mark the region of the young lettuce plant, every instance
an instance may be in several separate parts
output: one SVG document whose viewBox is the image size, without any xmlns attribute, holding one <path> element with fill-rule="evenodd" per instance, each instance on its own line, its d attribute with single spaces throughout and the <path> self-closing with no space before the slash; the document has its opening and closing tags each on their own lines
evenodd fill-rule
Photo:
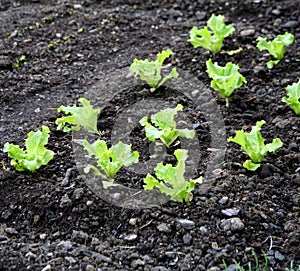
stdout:
<svg viewBox="0 0 300 271">
<path fill-rule="evenodd" d="M 139 159 L 139 155 L 137 151 L 131 152 L 131 145 L 124 144 L 123 142 L 119 142 L 115 145 L 108 149 L 106 142 L 99 139 L 92 144 L 89 144 L 87 140 L 84 140 L 83 143 L 84 148 L 85 148 L 90 156 L 96 156 L 98 165 L 105 173 L 109 179 L 113 179 L 117 173 L 121 168 L 123 166 L 127 167 L 132 165 L 133 163 L 137 163 Z M 90 164 L 84 170 L 87 174 L 90 170 L 90 169 L 94 170 L 94 174 L 106 179 L 108 178 L 96 167 Z"/>
<path fill-rule="evenodd" d="M 226 25 L 224 22 L 224 16 L 220 15 L 216 16 L 217 15 L 212 14 L 205 27 L 199 30 L 195 25 L 190 32 L 190 38 L 188 41 L 196 48 L 200 46 L 201 47 L 214 53 L 220 52 L 224 39 L 233 33 L 236 29 L 231 25 Z M 208 29 L 210 27 L 211 31 Z"/>
<path fill-rule="evenodd" d="M 174 53 L 169 49 L 167 50 L 157 54 L 157 59 L 154 61 L 149 61 L 148 59 L 142 60 L 134 59 L 134 63 L 132 63 L 129 70 L 132 75 L 136 77 L 139 76 L 141 80 L 142 80 L 146 81 L 151 88 L 152 92 L 162 85 L 169 79 L 178 77 L 178 73 L 174 67 L 171 71 L 171 72 L 162 78 L 161 72 L 163 63 L 165 59 L 172 55 Z"/>
<path fill-rule="evenodd" d="M 11 165 L 14 166 L 17 171 L 34 171 L 38 169 L 43 165 L 47 165 L 50 160 L 54 157 L 54 152 L 45 148 L 45 146 L 48 142 L 50 130 L 47 126 L 42 126 L 42 131 L 39 130 L 35 132 L 31 131 L 28 133 L 28 137 L 25 141 L 25 150 L 17 145 L 12 144 L 7 142 L 4 146 L 3 151 L 8 153 L 9 158 L 12 158 Z"/>
<path fill-rule="evenodd" d="M 176 122 L 174 118 L 178 111 L 182 111 L 183 107 L 180 103 L 174 108 L 168 108 L 161 111 L 155 114 L 151 115 L 151 123 L 148 122 L 148 117 L 146 116 L 141 119 L 139 123 L 145 127 L 146 136 L 149 140 L 149 141 L 153 142 L 157 139 L 159 139 L 169 148 L 174 141 L 180 136 L 184 138 L 188 138 L 192 139 L 195 135 L 195 131 L 187 129 L 176 129 Z"/>
<path fill-rule="evenodd" d="M 265 50 L 267 50 L 271 55 L 275 57 L 276 60 L 271 60 L 267 62 L 267 66 L 270 70 L 271 69 L 276 65 L 279 63 L 279 62 L 283 57 L 287 46 L 293 43 L 294 39 L 294 35 L 290 33 L 286 32 L 285 33 L 284 35 L 278 35 L 275 39 L 271 41 L 267 41 L 267 38 L 258 37 L 257 40 L 257 47 L 260 51 Z"/>
<path fill-rule="evenodd" d="M 243 164 L 244 167 L 249 170 L 254 171 L 260 167 L 260 163 L 267 154 L 269 152 L 274 152 L 280 148 L 283 144 L 280 138 L 273 139 L 272 143 L 264 145 L 264 139 L 260 133 L 261 127 L 266 123 L 264 120 L 256 122 L 256 126 L 252 126 L 251 132 L 247 133 L 242 130 L 236 131 L 236 137 L 229 137 L 227 141 L 229 142 L 233 142 L 240 145 L 241 147 L 247 154 L 252 160 L 246 160 Z"/>
<path fill-rule="evenodd" d="M 290 106 L 299 117 L 300 115 L 300 80 L 296 83 L 291 84 L 293 85 L 288 85 L 286 88 L 287 93 L 288 97 L 283 97 L 282 100 L 284 102 Z"/>
<path fill-rule="evenodd" d="M 178 161 L 176 168 L 169 164 L 163 165 L 163 162 L 156 165 L 155 172 L 156 178 L 149 173 L 144 180 L 145 185 L 144 186 L 144 190 L 153 190 L 154 187 L 156 187 L 163 193 L 171 197 L 171 200 L 178 202 L 184 202 L 189 204 L 192 199 L 192 192 L 194 189 L 196 183 L 202 184 L 202 176 L 194 180 L 190 179 L 189 181 L 184 180 L 185 166 L 185 162 L 188 157 L 188 151 L 183 149 L 178 149 L 173 153 Z"/>
<path fill-rule="evenodd" d="M 75 105 L 71 107 L 61 106 L 58 108 L 58 112 L 62 111 L 66 114 L 70 114 L 70 115 L 56 119 L 55 123 L 58 125 L 57 130 L 62 130 L 65 132 L 69 132 L 73 130 L 78 131 L 83 127 L 89 132 L 99 134 L 97 127 L 97 119 L 101 109 L 93 109 L 93 108 L 88 100 L 84 98 L 80 98 L 77 102 L 81 103 L 82 107 L 78 107 Z"/>
<path fill-rule="evenodd" d="M 232 94 L 234 90 L 242 86 L 243 83 L 247 83 L 245 77 L 238 72 L 239 68 L 239 66 L 232 63 L 231 62 L 227 63 L 225 67 L 220 67 L 216 61 L 214 64 L 210 58 L 207 62 L 206 60 L 207 73 L 212 80 L 211 83 L 211 87 L 220 93 L 221 97 L 225 99 L 226 101 L 226 106 L 228 107 L 229 106 L 229 102 L 228 97 Z"/>
</svg>

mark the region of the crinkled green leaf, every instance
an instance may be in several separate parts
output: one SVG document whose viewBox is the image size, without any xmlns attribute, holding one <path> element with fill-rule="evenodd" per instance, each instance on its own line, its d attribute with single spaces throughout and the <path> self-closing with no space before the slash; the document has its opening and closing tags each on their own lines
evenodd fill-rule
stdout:
<svg viewBox="0 0 300 271">
<path fill-rule="evenodd" d="M 225 67 L 223 67 L 219 66 L 217 62 L 213 63 L 211 59 L 210 59 L 206 61 L 207 73 L 212 80 L 211 83 L 211 87 L 213 88 L 220 93 L 220 94 L 224 99 L 228 97 L 232 94 L 234 90 L 242 86 L 243 83 L 247 83 L 245 77 L 238 72 L 239 68 L 239 66 L 232 63 L 231 62 L 227 63 Z"/>
<path fill-rule="evenodd" d="M 265 50 L 266 50 L 277 60 L 272 60 L 267 62 L 267 66 L 270 70 L 271 69 L 276 65 L 279 63 L 279 62 L 283 57 L 287 46 L 293 43 L 294 39 L 294 35 L 287 32 L 286 31 L 284 35 L 279 35 L 273 40 L 268 42 L 267 38 L 258 37 L 257 40 L 257 47 L 260 51 Z"/>
<path fill-rule="evenodd" d="M 127 167 L 132 165 L 134 163 L 138 163 L 139 155 L 137 151 L 131 152 L 131 145 L 124 144 L 123 142 L 119 142 L 115 145 L 108 149 L 105 141 L 99 139 L 92 144 L 89 144 L 87 140 L 84 140 L 83 143 L 84 148 L 85 148 L 90 156 L 95 156 L 97 159 L 97 163 L 110 179 L 114 178 L 116 174 L 121 168 L 123 166 Z M 93 169 L 95 174 L 103 177 L 103 175 L 96 167 L 92 165 L 88 165 L 88 167 L 84 170 L 87 172 L 91 169 Z"/>
<path fill-rule="evenodd" d="M 53 158 L 54 152 L 45 148 L 45 146 L 48 142 L 49 135 L 50 131 L 47 126 L 42 126 L 42 131 L 39 130 L 35 132 L 31 131 L 28 133 L 28 137 L 25 141 L 25 150 L 21 148 L 17 145 L 10 143 L 6 143 L 3 150 L 4 152 L 8 152 L 8 156 L 12 159 L 11 163 L 15 168 L 16 170 L 21 171 L 30 170 L 28 171 L 33 171 L 39 168 L 43 165 L 47 165 L 49 161 Z"/>
<path fill-rule="evenodd" d="M 176 167 L 174 167 L 170 164 L 163 165 L 162 163 L 157 164 L 155 170 L 156 178 L 149 173 L 144 180 L 144 189 L 148 190 L 152 190 L 155 186 L 163 193 L 171 197 L 173 201 L 181 202 L 185 202 L 189 204 L 191 197 L 191 193 L 194 189 L 196 183 L 202 183 L 202 177 L 194 180 L 190 179 L 189 181 L 184 180 L 185 166 L 185 162 L 188 157 L 188 151 L 186 150 L 179 149 L 174 152 L 175 157 L 177 158 L 178 162 Z"/>
<path fill-rule="evenodd" d="M 250 160 L 246 160 L 243 164 L 243 166 L 247 169 L 251 171 L 256 171 L 261 165 L 258 163 L 259 164 L 255 163 L 254 163 Z"/>
<path fill-rule="evenodd" d="M 140 124 L 145 127 L 146 136 L 151 142 L 155 141 L 155 139 L 159 139 L 168 147 L 180 136 L 186 138 L 193 138 L 195 135 L 195 131 L 186 129 L 176 129 L 176 122 L 174 118 L 178 111 L 182 111 L 183 107 L 181 104 L 178 104 L 176 108 L 168 108 L 161 111 L 151 116 L 151 123 L 148 122 L 148 117 L 144 117 L 140 120 Z"/>
<path fill-rule="evenodd" d="M 258 165 L 257 168 L 259 167 L 260 163 L 268 152 L 274 152 L 278 149 L 283 145 L 279 138 L 273 139 L 272 143 L 265 145 L 264 140 L 260 132 L 261 128 L 265 122 L 264 120 L 256 122 L 256 126 L 252 126 L 251 132 L 247 133 L 242 130 L 236 131 L 236 137 L 229 137 L 227 141 L 229 142 L 233 142 L 240 145 L 241 147 L 247 154 L 251 159 L 253 163 Z M 247 169 L 256 167 L 248 162 L 245 163 Z"/>
<path fill-rule="evenodd" d="M 296 114 L 296 115 L 300 116 L 300 80 L 296 83 L 291 84 L 293 85 L 289 85 L 286 87 L 287 95 L 289 97 L 284 97 L 283 96 L 282 101 L 286 103 L 293 109 Z"/>
<path fill-rule="evenodd" d="M 217 16 L 213 14 L 212 15 L 208 21 L 207 24 L 209 28 L 213 31 L 214 35 L 225 38 L 233 33 L 234 33 L 235 29 L 232 25 L 226 25 L 224 22 L 225 17 L 223 15 L 219 15 Z"/>
<path fill-rule="evenodd" d="M 167 49 L 167 50 L 157 54 L 157 59 L 154 61 L 149 61 L 148 59 L 142 60 L 134 59 L 134 61 L 131 65 L 129 70 L 132 75 L 136 77 L 139 76 L 141 80 L 142 80 L 146 81 L 149 86 L 154 89 L 158 88 L 160 86 L 167 80 L 173 78 L 177 78 L 178 74 L 175 68 L 172 69 L 172 71 L 161 79 L 162 77 L 161 73 L 162 65 L 165 59 L 171 56 L 174 53 L 169 49 Z"/>
<path fill-rule="evenodd" d="M 214 53 L 220 52 L 224 39 L 235 31 L 235 28 L 231 25 L 226 25 L 224 22 L 224 16 L 220 15 L 216 16 L 217 15 L 212 14 L 205 27 L 201 29 L 199 29 L 195 26 L 191 29 L 190 34 L 190 38 L 188 41 L 196 48 L 200 46 L 201 47 Z M 210 29 L 209 31 L 208 26 Z"/>
<path fill-rule="evenodd" d="M 73 130 L 80 130 L 82 126 L 89 132 L 99 134 L 97 127 L 97 123 L 99 112 L 100 114 L 100 109 L 93 109 L 93 108 L 88 100 L 84 98 L 80 98 L 77 102 L 81 103 L 82 107 L 78 107 L 75 105 L 71 107 L 61 106 L 58 108 L 58 112 L 62 111 L 66 114 L 70 114 L 70 115 L 59 118 L 55 121 L 58 126 L 57 129 L 65 132 L 69 132 Z"/>
</svg>

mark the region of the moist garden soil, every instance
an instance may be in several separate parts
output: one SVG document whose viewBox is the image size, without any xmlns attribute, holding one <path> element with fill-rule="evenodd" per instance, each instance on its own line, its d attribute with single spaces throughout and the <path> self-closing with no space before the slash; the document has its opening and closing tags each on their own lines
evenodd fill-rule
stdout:
<svg viewBox="0 0 300 271">
<path fill-rule="evenodd" d="M 300 209 L 299 118 L 281 99 L 286 94 L 285 87 L 300 79 L 300 53 L 299 46 L 300 16 L 299 1 L 272 1 L 256 0 L 234 1 L 209 0 L 189 1 L 40 1 L 0 1 L 0 122 L 0 146 L 11 142 L 22 146 L 28 132 L 47 124 L 51 130 L 48 147 L 57 154 L 49 164 L 32 173 L 21 173 L 14 170 L 6 153 L 0 152 L 0 270 L 224 270 L 223 259 L 235 271 L 234 259 L 245 267 L 250 262 L 254 265 L 253 252 L 257 253 L 261 269 L 264 263 L 263 252 L 270 262 L 266 270 L 284 270 L 293 262 L 296 267 L 300 264 L 300 244 L 299 213 Z M 157 53 L 169 47 L 174 53 L 167 63 L 190 73 L 209 88 L 210 81 L 206 73 L 205 61 L 210 57 L 221 65 L 230 61 L 240 66 L 240 72 L 247 78 L 247 84 L 234 92 L 228 109 L 224 101 L 211 89 L 223 117 L 227 137 L 242 128 L 247 130 L 259 120 L 266 120 L 261 132 L 268 143 L 278 136 L 283 142 L 283 148 L 265 157 L 262 167 L 256 172 L 245 171 L 242 164 L 247 158 L 238 145 L 227 143 L 224 161 L 215 168 L 216 175 L 211 186 L 205 190 L 197 185 L 191 205 L 168 202 L 155 207 L 140 209 L 116 206 L 103 200 L 90 190 L 75 164 L 72 136 L 56 130 L 55 119 L 60 116 L 56 109 L 61 105 L 72 105 L 92 87 L 111 73 L 128 67 L 134 59 L 154 58 Z M 195 25 L 203 28 L 212 13 L 225 15 L 226 22 L 235 24 L 236 32 L 224 42 L 223 51 L 243 49 L 232 55 L 225 53 L 212 54 L 200 48 L 194 49 L 187 41 L 190 29 Z M 182 103 L 195 127 L 200 143 L 200 161 L 196 171 L 204 175 L 207 158 L 212 150 L 209 144 L 211 134 L 204 117 L 188 99 L 172 97 L 172 91 L 167 88 L 168 97 L 164 97 L 163 90 L 156 95 Z M 287 31 L 295 34 L 295 42 L 288 49 L 283 60 L 271 71 L 264 65 L 270 58 L 266 52 L 257 51 L 255 39 L 260 35 L 272 38 Z M 111 105 L 102 114 L 98 124 L 102 130 L 111 128 L 121 109 L 135 103 L 141 88 L 132 91 L 125 90 L 120 97 L 111 97 Z M 141 127 L 136 127 L 131 134 L 134 149 L 139 148 L 144 160 L 149 155 Z M 130 187 L 141 187 L 141 180 L 122 170 L 118 178 Z M 23 55 L 27 56 L 25 62 L 15 63 Z"/>
</svg>

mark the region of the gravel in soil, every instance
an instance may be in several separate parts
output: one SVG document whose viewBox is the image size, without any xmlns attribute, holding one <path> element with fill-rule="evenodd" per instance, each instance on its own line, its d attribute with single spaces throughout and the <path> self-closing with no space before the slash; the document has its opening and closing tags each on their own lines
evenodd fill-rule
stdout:
<svg viewBox="0 0 300 271">
<path fill-rule="evenodd" d="M 22 145 L 27 133 L 44 125 L 51 127 L 51 136 L 47 147 L 57 154 L 50 164 L 33 173 L 20 173 L 11 168 L 6 153 L 0 152 L 1 167 L 0 172 L 0 270 L 147 270 L 224 270 L 222 259 L 229 265 L 235 259 L 246 267 L 248 262 L 254 263 L 253 252 L 257 253 L 260 263 L 264 262 L 262 251 L 266 253 L 272 270 L 284 270 L 293 260 L 295 267 L 300 264 L 300 232 L 299 227 L 300 193 L 299 186 L 300 178 L 299 149 L 300 141 L 299 120 L 287 105 L 281 102 L 286 86 L 300 79 L 299 63 L 300 55 L 299 45 L 300 15 L 299 2 L 254 0 L 236 1 L 170 1 L 94 1 L 90 0 L 76 1 L 53 0 L 49 1 L 11 1 L 1 0 L 0 5 L 0 122 L 0 147 L 9 142 Z M 208 189 L 202 190 L 200 185 L 195 191 L 190 207 L 172 202 L 146 209 L 123 208 L 112 205 L 98 197 L 90 190 L 76 167 L 71 135 L 56 131 L 55 120 L 59 115 L 56 110 L 61 105 L 72 105 L 94 85 L 112 72 L 128 67 L 134 59 L 154 58 L 160 50 L 171 48 L 175 54 L 168 63 L 187 71 L 209 87 L 210 81 L 206 74 L 205 62 L 210 56 L 222 66 L 229 61 L 240 65 L 240 72 L 247 78 L 247 84 L 233 93 L 228 109 L 220 97 L 212 91 L 223 116 L 227 137 L 243 127 L 248 128 L 259 120 L 267 120 L 261 131 L 267 142 L 278 136 L 285 143 L 280 150 L 267 156 L 261 168 L 255 173 L 247 171 L 241 166 L 246 157 L 237 145 L 228 143 L 224 162 L 216 167 L 214 183 Z M 203 27 L 212 13 L 225 15 L 227 22 L 235 25 L 236 33 L 224 41 L 224 51 L 242 48 L 239 54 L 211 54 L 201 49 L 195 49 L 187 43 L 189 30 L 195 25 Z M 255 48 L 257 36 L 273 37 L 288 31 L 295 35 L 295 43 L 286 50 L 284 59 L 272 70 L 267 70 L 265 64 L 269 56 Z M 185 110 L 193 124 L 202 143 L 197 174 L 203 174 L 209 154 L 210 131 L 204 123 L 205 118 L 188 100 L 172 93 L 161 97 L 174 103 L 184 102 Z M 124 90 L 121 95 L 112 97 L 112 105 L 103 112 L 98 125 L 104 129 L 110 129 L 121 109 L 141 99 L 137 94 L 143 90 L 143 86 L 133 92 Z M 148 158 L 148 145 L 143 142 L 143 129 L 137 126 L 131 135 L 134 148 L 140 148 L 144 160 Z M 119 181 L 132 179 L 125 185 L 137 187 L 133 174 L 122 170 Z M 17 69 L 14 64 L 23 54 L 27 58 Z"/>
</svg>

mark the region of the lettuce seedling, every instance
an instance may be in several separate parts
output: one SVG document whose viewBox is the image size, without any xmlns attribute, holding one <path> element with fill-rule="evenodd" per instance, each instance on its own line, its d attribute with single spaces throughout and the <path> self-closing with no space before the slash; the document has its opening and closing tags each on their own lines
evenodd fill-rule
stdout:
<svg viewBox="0 0 300 271">
<path fill-rule="evenodd" d="M 192 192 L 194 189 L 196 183 L 202 183 L 202 176 L 194 180 L 190 179 L 189 181 L 184 180 L 185 166 L 185 162 L 188 157 L 188 151 L 183 149 L 178 149 L 173 153 L 178 161 L 176 168 L 169 164 L 163 165 L 163 163 L 159 163 L 154 170 L 155 172 L 156 178 L 150 174 L 145 177 L 144 182 L 145 183 L 144 188 L 146 190 L 153 190 L 154 187 L 156 187 L 163 193 L 171 197 L 172 200 L 178 202 L 186 202 L 188 205 L 192 198 Z"/>
<path fill-rule="evenodd" d="M 282 100 L 284 102 L 290 106 L 299 117 L 300 115 L 300 80 L 296 83 L 291 84 L 293 85 L 288 85 L 286 88 L 287 93 L 288 97 L 283 97 Z"/>
<path fill-rule="evenodd" d="M 231 25 L 226 25 L 224 22 L 224 16 L 220 15 L 216 16 L 217 15 L 212 14 L 205 27 L 199 30 L 195 25 L 190 32 L 190 38 L 188 41 L 196 48 L 200 46 L 201 47 L 214 53 L 220 52 L 224 39 L 233 33 L 236 29 Z"/>
<path fill-rule="evenodd" d="M 110 179 L 113 179 L 122 166 L 126 167 L 130 166 L 134 163 L 137 163 L 139 159 L 139 154 L 137 151 L 131 152 L 131 145 L 124 144 L 123 142 L 119 142 L 115 145 L 108 149 L 106 142 L 98 139 L 97 141 L 90 145 L 86 139 L 83 142 L 84 149 L 85 148 L 90 156 L 96 156 L 98 165 L 103 170 Z M 90 170 L 90 169 L 94 170 L 94 174 L 106 179 L 106 176 L 100 172 L 98 168 L 90 164 L 84 170 L 87 174 Z"/>
<path fill-rule="evenodd" d="M 234 90 L 242 86 L 243 83 L 247 83 L 245 77 L 238 72 L 239 68 L 239 66 L 232 63 L 231 62 L 227 63 L 225 67 L 220 67 L 216 61 L 214 64 L 210 58 L 206 63 L 207 70 L 206 70 L 209 77 L 213 79 L 211 82 L 211 87 L 220 93 L 221 97 L 225 99 L 226 101 L 226 105 L 228 108 L 229 104 L 228 97 L 232 94 Z"/>
<path fill-rule="evenodd" d="M 4 146 L 3 151 L 8 153 L 9 158 L 12 158 L 11 165 L 14 166 L 17 171 L 35 171 L 43 165 L 47 165 L 50 160 L 54 157 L 54 152 L 45 148 L 45 146 L 48 142 L 50 130 L 47 126 L 42 126 L 42 131 L 39 130 L 35 132 L 31 131 L 28 133 L 28 137 L 25 141 L 25 150 L 17 145 L 12 144 L 7 142 Z"/>
<path fill-rule="evenodd" d="M 157 139 L 159 139 L 169 148 L 174 141 L 180 136 L 184 138 L 188 138 L 192 139 L 195 135 L 195 131 L 187 129 L 176 129 L 176 122 L 174 118 L 178 111 L 182 111 L 183 107 L 181 104 L 178 104 L 176 108 L 168 108 L 161 111 L 155 114 L 151 115 L 151 120 L 152 124 L 148 122 L 148 117 L 146 116 L 141 119 L 139 123 L 145 127 L 146 136 L 149 140 L 149 141 L 153 142 Z"/>
<path fill-rule="evenodd" d="M 136 77 L 139 76 L 141 80 L 142 80 L 146 81 L 151 88 L 151 91 L 153 91 L 165 83 L 165 81 L 172 78 L 176 78 L 178 77 L 178 73 L 175 68 L 172 69 L 170 73 L 165 76 L 161 80 L 162 76 L 161 73 L 162 65 L 165 59 L 172 55 L 174 53 L 169 49 L 167 50 L 157 54 L 157 59 L 154 61 L 149 61 L 148 59 L 142 60 L 134 59 L 134 63 L 132 63 L 129 70 L 132 75 Z"/>
<path fill-rule="evenodd" d="M 99 112 L 100 114 L 100 109 L 93 109 L 93 108 L 88 100 L 84 98 L 81 98 L 77 101 L 82 104 L 82 107 L 78 107 L 75 105 L 71 107 L 61 106 L 58 108 L 58 112 L 62 111 L 66 114 L 70 114 L 70 115 L 56 119 L 55 123 L 58 125 L 57 130 L 62 130 L 65 132 L 69 132 L 73 130 L 78 131 L 83 127 L 89 132 L 99 134 L 97 127 L 97 121 Z M 70 125 L 71 126 L 67 126 L 67 124 Z"/>
<path fill-rule="evenodd" d="M 258 37 L 257 40 L 257 47 L 260 51 L 265 50 L 267 50 L 270 54 L 276 58 L 276 60 L 271 60 L 267 62 L 267 66 L 270 70 L 271 69 L 276 65 L 277 65 L 284 55 L 286 46 L 287 46 L 293 43 L 294 39 L 294 35 L 287 32 L 286 31 L 284 35 L 278 35 L 275 39 L 271 41 L 267 41 L 267 38 Z"/>
<path fill-rule="evenodd" d="M 247 169 L 253 171 L 260 167 L 260 163 L 268 152 L 274 152 L 281 147 L 283 144 L 280 138 L 273 139 L 272 143 L 264 145 L 264 139 L 260 132 L 261 128 L 265 122 L 264 120 L 256 122 L 256 126 L 252 126 L 251 132 L 247 133 L 242 130 L 236 131 L 236 137 L 229 137 L 227 141 L 229 142 L 233 142 L 240 145 L 241 147 L 247 154 L 252 160 L 246 160 L 242 165 Z"/>
</svg>

